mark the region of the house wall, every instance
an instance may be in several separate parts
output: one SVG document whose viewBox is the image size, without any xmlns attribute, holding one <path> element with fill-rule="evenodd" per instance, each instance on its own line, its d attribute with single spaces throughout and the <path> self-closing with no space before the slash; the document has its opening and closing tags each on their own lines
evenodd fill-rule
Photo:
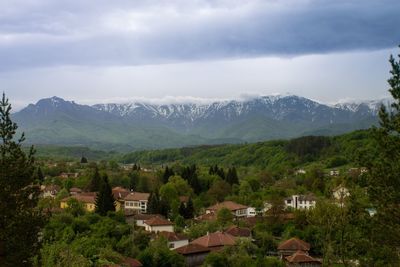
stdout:
<svg viewBox="0 0 400 267">
<path fill-rule="evenodd" d="M 180 240 L 178 241 L 168 242 L 168 245 L 170 249 L 171 250 L 184 246 L 189 244 L 189 241 L 187 240 Z"/>
<path fill-rule="evenodd" d="M 125 201 L 124 207 L 125 209 L 136 210 L 141 213 L 146 213 L 147 211 L 147 201 L 143 201 L 145 200 L 141 201 Z"/>
<path fill-rule="evenodd" d="M 156 226 L 150 226 L 145 224 L 145 230 L 151 232 L 159 232 L 163 231 L 170 232 L 174 232 L 173 225 Z"/>
<path fill-rule="evenodd" d="M 194 267 L 201 266 L 205 260 L 205 259 L 208 254 L 208 252 L 203 252 L 205 253 L 199 253 L 187 255 L 184 255 L 186 263 L 188 267 Z"/>
</svg>

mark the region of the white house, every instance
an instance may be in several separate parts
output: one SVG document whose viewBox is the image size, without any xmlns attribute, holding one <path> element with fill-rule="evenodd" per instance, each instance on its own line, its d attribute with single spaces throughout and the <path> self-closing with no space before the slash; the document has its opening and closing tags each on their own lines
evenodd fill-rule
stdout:
<svg viewBox="0 0 400 267">
<path fill-rule="evenodd" d="M 302 169 L 299 169 L 295 171 L 296 176 L 297 175 L 302 174 L 306 174 L 306 170 Z"/>
<path fill-rule="evenodd" d="M 295 209 L 309 209 L 315 207 L 316 203 L 316 198 L 311 194 L 307 195 L 292 195 L 292 196 L 285 199 L 285 206 L 288 207 Z"/>
<path fill-rule="evenodd" d="M 349 190 L 345 187 L 341 185 L 337 187 L 333 190 L 333 196 L 336 200 L 341 201 L 343 201 L 346 197 L 350 196 Z"/>
<path fill-rule="evenodd" d="M 163 232 L 174 232 L 173 223 L 168 220 L 158 217 L 154 217 L 150 219 L 145 221 L 144 221 L 143 225 L 144 225 L 146 231 L 151 232 L 156 232 L 154 233 Z"/>
<path fill-rule="evenodd" d="M 339 176 L 340 175 L 340 171 L 335 169 L 336 170 L 331 170 L 330 172 L 330 176 Z"/>
<path fill-rule="evenodd" d="M 253 217 L 257 215 L 256 208 L 252 207 L 248 207 L 247 210 L 247 217 Z"/>
<path fill-rule="evenodd" d="M 148 199 L 150 195 L 149 193 L 131 192 L 125 196 L 123 200 L 124 200 L 124 208 L 127 210 L 134 211 L 137 213 L 146 213 L 147 211 L 147 207 Z"/>
<path fill-rule="evenodd" d="M 214 214 L 218 213 L 218 211 L 224 208 L 230 210 L 235 217 L 252 217 L 256 215 L 256 213 L 255 208 L 236 203 L 232 201 L 223 201 L 225 202 L 218 203 L 214 205 L 207 208 L 206 210 L 206 214 L 214 213 Z"/>
<path fill-rule="evenodd" d="M 189 238 L 186 236 L 185 235 L 173 232 L 161 232 L 160 231 L 159 236 L 162 236 L 167 239 L 168 243 L 168 246 L 171 250 L 174 249 L 185 246 L 189 244 Z"/>
</svg>

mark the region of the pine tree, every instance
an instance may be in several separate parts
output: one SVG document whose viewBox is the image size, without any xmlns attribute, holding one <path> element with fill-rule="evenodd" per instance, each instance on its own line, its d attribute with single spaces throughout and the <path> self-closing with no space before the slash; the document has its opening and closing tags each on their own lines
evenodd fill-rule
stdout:
<svg viewBox="0 0 400 267">
<path fill-rule="evenodd" d="M 147 206 L 147 213 L 154 214 L 158 214 L 160 210 L 160 201 L 159 196 L 157 191 L 150 193 L 149 200 Z"/>
<path fill-rule="evenodd" d="M 86 157 L 82 156 L 80 162 L 81 164 L 85 164 L 89 162 L 88 161 Z"/>
<path fill-rule="evenodd" d="M 226 176 L 226 181 L 231 185 L 235 184 L 239 184 L 239 182 L 236 169 L 235 167 L 231 167 L 233 168 L 229 168 Z"/>
<path fill-rule="evenodd" d="M 31 266 L 31 257 L 35 255 L 39 248 L 39 232 L 45 221 L 40 210 L 36 208 L 40 191 L 40 186 L 34 176 L 34 151 L 33 146 L 27 154 L 22 148 L 22 144 L 25 139 L 23 134 L 18 140 L 15 140 L 17 126 L 10 118 L 11 110 L 11 106 L 6 98 L 4 93 L 0 105 L 0 208 L 0 266 Z"/>
<path fill-rule="evenodd" d="M 373 136 L 375 141 L 374 150 L 369 154 L 373 156 L 363 160 L 369 170 L 368 189 L 369 196 L 378 213 L 370 219 L 373 226 L 370 239 L 373 243 L 369 246 L 371 249 L 372 258 L 371 262 L 375 262 L 379 261 L 386 266 L 400 266 L 400 259 L 398 249 L 400 246 L 400 211 L 399 207 L 400 199 L 400 101 L 400 55 L 398 55 L 399 61 L 396 61 L 393 56 L 390 57 L 391 71 L 391 77 L 388 81 L 390 87 L 389 91 L 394 99 L 388 111 L 383 105 L 379 113 L 381 127 L 373 129 Z"/>
<path fill-rule="evenodd" d="M 172 169 L 168 168 L 168 166 L 166 166 L 165 169 L 163 176 L 163 182 L 164 184 L 168 182 L 169 178 L 170 177 L 174 175 L 174 173 Z"/>
<path fill-rule="evenodd" d="M 184 218 L 187 219 L 192 219 L 194 216 L 194 207 L 193 202 L 191 197 L 189 197 L 189 199 L 186 205 L 185 214 Z"/>
<path fill-rule="evenodd" d="M 98 192 L 100 190 L 102 183 L 102 179 L 99 173 L 98 167 L 96 166 L 94 170 L 94 172 L 90 182 L 87 188 L 88 191 L 93 192 Z"/>
<path fill-rule="evenodd" d="M 37 180 L 40 184 L 41 183 L 44 181 L 44 177 L 45 178 L 40 166 L 39 166 L 36 173 Z"/>
<path fill-rule="evenodd" d="M 105 175 L 104 174 L 102 183 L 99 191 L 97 194 L 95 203 L 96 209 L 95 207 L 95 212 L 101 215 L 106 215 L 108 211 L 115 211 L 115 200 L 112 191 L 111 187 L 109 184 L 107 175 Z"/>
<path fill-rule="evenodd" d="M 137 171 L 131 171 L 129 174 L 129 189 L 132 190 L 136 190 L 137 184 L 138 184 L 139 176 Z"/>
<path fill-rule="evenodd" d="M 178 211 L 179 215 L 181 215 L 184 219 L 186 216 L 186 208 L 184 203 L 182 202 L 181 201 Z"/>
</svg>

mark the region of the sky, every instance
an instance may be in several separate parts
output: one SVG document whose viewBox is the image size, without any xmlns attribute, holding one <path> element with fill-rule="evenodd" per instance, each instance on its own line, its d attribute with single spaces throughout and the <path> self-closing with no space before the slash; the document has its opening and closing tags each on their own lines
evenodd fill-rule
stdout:
<svg viewBox="0 0 400 267">
<path fill-rule="evenodd" d="M 136 100 L 161 103 L 176 102 L 204 102 L 221 99 L 235 99 L 274 94 L 295 94 L 327 103 L 349 100 L 382 98 L 388 95 L 386 81 L 389 77 L 388 55 L 400 53 L 396 46 L 400 43 L 400 1 L 396 0 L 168 0 L 163 1 L 147 0 L 0 0 L 0 87 L 8 96 L 16 109 L 43 98 L 57 96 L 87 104 L 111 102 L 127 102 Z"/>
</svg>

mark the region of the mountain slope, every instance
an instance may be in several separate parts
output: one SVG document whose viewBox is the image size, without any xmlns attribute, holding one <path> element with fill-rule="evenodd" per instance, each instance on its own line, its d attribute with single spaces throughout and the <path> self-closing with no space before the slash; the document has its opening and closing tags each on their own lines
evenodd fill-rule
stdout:
<svg viewBox="0 0 400 267">
<path fill-rule="evenodd" d="M 205 104 L 182 104 L 158 105 L 142 103 L 82 105 L 56 97 L 40 100 L 35 105 L 31 104 L 19 112 L 13 114 L 13 119 L 20 125 L 20 130 L 26 132 L 29 143 L 44 144 L 71 145 L 85 145 L 93 148 L 125 151 L 132 150 L 162 148 L 204 144 L 232 143 L 251 142 L 272 139 L 290 138 L 308 134 L 318 134 L 331 135 L 369 127 L 377 122 L 377 110 L 381 102 L 342 103 L 332 106 L 325 105 L 302 97 L 294 96 L 265 96 L 243 101 L 224 101 Z"/>
</svg>

